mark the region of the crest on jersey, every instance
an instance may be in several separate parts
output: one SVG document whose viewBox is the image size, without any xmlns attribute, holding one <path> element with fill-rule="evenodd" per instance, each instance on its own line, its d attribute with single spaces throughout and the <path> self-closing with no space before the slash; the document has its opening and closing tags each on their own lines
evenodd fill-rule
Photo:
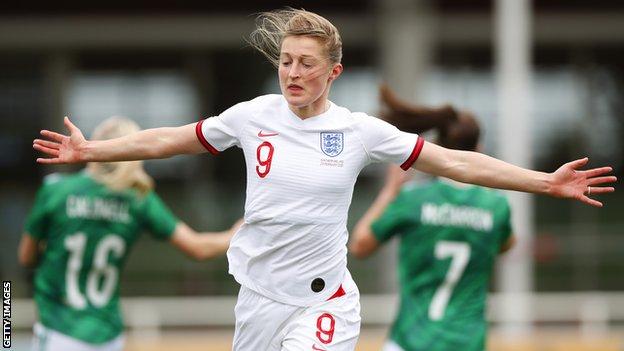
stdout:
<svg viewBox="0 0 624 351">
<path fill-rule="evenodd" d="M 344 139 L 342 132 L 321 132 L 320 135 L 321 149 L 327 156 L 334 157 L 338 155 L 343 151 Z"/>
</svg>

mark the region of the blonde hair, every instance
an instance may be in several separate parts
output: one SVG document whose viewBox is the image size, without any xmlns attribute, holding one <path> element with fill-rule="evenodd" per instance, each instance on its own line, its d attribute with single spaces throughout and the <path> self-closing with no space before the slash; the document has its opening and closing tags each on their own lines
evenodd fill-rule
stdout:
<svg viewBox="0 0 624 351">
<path fill-rule="evenodd" d="M 279 58 L 283 39 L 289 36 L 310 36 L 319 39 L 325 46 L 329 59 L 333 63 L 340 63 L 342 58 L 342 41 L 339 33 L 336 27 L 329 21 L 320 15 L 301 9 L 284 8 L 286 9 L 263 12 L 258 15 L 256 19 L 256 29 L 252 32 L 247 40 L 250 45 L 261 53 L 276 67 L 279 65 Z"/>
<path fill-rule="evenodd" d="M 94 179 L 113 190 L 119 191 L 131 188 L 138 190 L 143 195 L 153 189 L 154 185 L 153 179 L 144 171 L 142 161 L 130 161 L 126 162 L 113 162 L 109 163 L 99 162 L 92 162 L 88 164 L 87 169 Z M 124 136 L 139 131 L 140 127 L 133 121 L 127 118 L 119 116 L 114 116 L 105 120 L 96 127 L 92 135 L 92 139 L 97 140 L 105 140 Z"/>
</svg>

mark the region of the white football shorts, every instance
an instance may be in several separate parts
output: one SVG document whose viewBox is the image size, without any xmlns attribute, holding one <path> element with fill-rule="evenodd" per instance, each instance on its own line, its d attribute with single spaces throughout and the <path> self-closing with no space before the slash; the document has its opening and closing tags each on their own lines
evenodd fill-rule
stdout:
<svg viewBox="0 0 624 351">
<path fill-rule="evenodd" d="M 360 331 L 360 313 L 359 292 L 350 274 L 346 272 L 344 283 L 334 296 L 328 300 L 306 307 L 285 304 L 272 300 L 241 285 L 235 310 L 236 324 L 233 346 L 233 350 L 238 351 L 260 350 L 275 351 L 312 351 L 316 350 L 337 351 L 354 351 Z"/>
</svg>

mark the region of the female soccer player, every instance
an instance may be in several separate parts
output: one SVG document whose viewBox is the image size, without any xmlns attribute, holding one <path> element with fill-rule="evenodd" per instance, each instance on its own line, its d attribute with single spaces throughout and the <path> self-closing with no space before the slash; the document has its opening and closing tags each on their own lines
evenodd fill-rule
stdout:
<svg viewBox="0 0 624 351">
<path fill-rule="evenodd" d="M 487 325 L 485 318 L 485 302 L 494 261 L 497 255 L 510 249 L 516 240 L 512 234 L 509 203 L 503 195 L 491 189 L 460 183 L 444 178 L 435 178 L 431 181 L 418 185 L 411 183 L 403 187 L 406 174 L 396 167 L 390 166 L 385 184 L 374 202 L 355 226 L 349 248 L 350 252 L 360 258 L 367 257 L 395 235 L 400 237 L 398 270 L 401 289 L 401 304 L 384 351 L 456 350 L 479 351 L 484 350 Z M 392 110 L 386 117 L 421 132 L 434 126 L 438 131 L 438 145 L 453 149 L 475 151 L 479 148 L 480 125 L 471 114 L 463 111 L 457 112 L 453 108 L 431 109 L 399 103 L 386 88 L 381 96 Z"/>
<path fill-rule="evenodd" d="M 155 238 L 168 241 L 189 256 L 202 260 L 224 253 L 237 226 L 220 233 L 198 233 L 176 218 L 152 189 L 154 181 L 144 172 L 141 161 L 117 163 L 89 163 L 86 170 L 72 175 L 52 175 L 47 177 L 37 196 L 27 221 L 19 249 L 19 261 L 25 266 L 37 266 L 34 282 L 34 298 L 38 307 L 39 321 L 35 326 L 35 350 L 56 351 L 119 351 L 123 349 L 123 325 L 119 303 L 119 276 L 130 250 L 143 230 L 151 232 Z M 116 117 L 102 122 L 94 131 L 93 139 L 115 138 L 139 131 L 138 125 L 128 119 Z"/>
<path fill-rule="evenodd" d="M 282 94 L 261 96 L 234 106 L 215 117 L 176 128 L 158 128 L 107 141 L 90 141 L 66 118 L 65 123 L 70 132 L 69 136 L 42 130 L 43 139 L 34 140 L 34 148 L 52 157 L 37 159 L 44 164 L 151 159 L 208 151 L 214 155 L 234 145 L 243 149 L 247 168 L 247 192 L 244 223 L 232 240 L 228 254 L 230 272 L 241 285 L 236 309 L 235 350 L 353 350 L 359 334 L 359 293 L 346 267 L 347 240 L 346 219 L 355 181 L 361 169 L 371 162 L 393 162 L 407 169 L 413 166 L 422 171 L 480 185 L 573 198 L 598 207 L 601 203 L 586 196 L 589 185 L 592 194 L 610 192 L 613 188 L 596 186 L 615 179 L 602 175 L 611 171 L 609 167 L 577 172 L 588 160 L 577 160 L 550 174 L 523 169 L 481 154 L 449 150 L 426 142 L 415 134 L 405 133 L 385 122 L 362 113 L 354 113 L 329 101 L 328 95 L 333 82 L 341 73 L 342 43 L 337 29 L 322 16 L 302 10 L 285 9 L 261 14 L 249 41 L 276 65 Z"/>
</svg>

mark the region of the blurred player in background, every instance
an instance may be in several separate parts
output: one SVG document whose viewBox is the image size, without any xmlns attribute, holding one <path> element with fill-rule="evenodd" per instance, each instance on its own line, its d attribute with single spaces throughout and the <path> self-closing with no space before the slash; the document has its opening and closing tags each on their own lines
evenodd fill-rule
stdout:
<svg viewBox="0 0 624 351">
<path fill-rule="evenodd" d="M 69 136 L 42 130 L 43 139 L 34 140 L 34 148 L 52 157 L 37 160 L 46 164 L 133 160 L 170 157 L 177 154 L 218 153 L 233 146 L 242 147 L 247 168 L 247 186 L 244 223 L 232 239 L 228 254 L 230 272 L 241 286 L 235 310 L 236 326 L 233 344 L 236 350 L 354 350 L 359 335 L 360 319 L 359 292 L 347 268 L 347 215 L 356 179 L 361 169 L 372 162 L 388 162 L 457 180 L 488 186 L 576 199 L 594 206 L 601 206 L 600 202 L 586 196 L 590 184 L 592 194 L 611 192 L 614 188 L 597 186 L 614 181 L 615 177 L 601 176 L 611 171 L 610 166 L 581 172 L 576 170 L 586 164 L 587 158 L 571 162 L 548 174 L 520 168 L 478 153 L 450 150 L 425 141 L 416 134 L 403 132 L 390 124 L 364 113 L 352 112 L 327 100 L 332 84 L 342 73 L 342 44 L 339 32 L 332 23 L 317 14 L 302 10 L 285 9 L 260 14 L 249 42 L 276 66 L 282 94 L 265 95 L 233 106 L 218 116 L 176 128 L 155 128 L 108 141 L 87 141 L 79 129 L 66 118 L 65 123 L 70 132 Z"/>
<path fill-rule="evenodd" d="M 400 237 L 399 257 L 400 307 L 383 351 L 448 351 L 455 350 L 478 351 L 484 350 L 487 325 L 485 318 L 485 302 L 494 262 L 498 254 L 510 250 L 515 240 L 511 230 L 510 206 L 505 197 L 496 190 L 466 184 L 440 177 L 421 184 L 409 183 L 402 187 L 408 177 L 399 168 L 390 166 L 384 186 L 371 206 L 355 226 L 349 247 L 351 253 L 360 258 L 367 257 L 395 235 Z M 428 109 L 399 102 L 386 87 L 381 95 L 390 108 L 386 118 L 403 125 L 406 129 L 421 133 L 430 127 L 438 130 L 438 144 L 447 148 L 478 152 L 480 130 L 478 122 L 470 113 L 446 107 L 439 109 Z"/>
<path fill-rule="evenodd" d="M 201 260 L 210 258 L 226 252 L 236 225 L 230 230 L 218 233 L 198 233 L 176 218 L 153 190 L 153 179 L 146 174 L 140 161 L 116 163 L 89 163 L 85 171 L 69 175 L 54 174 L 46 177 L 27 220 L 19 249 L 19 260 L 22 265 L 36 268 L 34 283 L 34 297 L 38 310 L 39 322 L 34 326 L 35 338 L 33 349 L 39 351 L 115 351 L 123 349 L 123 324 L 119 303 L 119 277 L 131 248 L 144 230 L 149 231 L 155 238 L 168 241 L 190 257 Z M 113 117 L 101 123 L 94 131 L 93 140 L 115 138 L 139 131 L 137 124 L 127 118 Z"/>
</svg>

